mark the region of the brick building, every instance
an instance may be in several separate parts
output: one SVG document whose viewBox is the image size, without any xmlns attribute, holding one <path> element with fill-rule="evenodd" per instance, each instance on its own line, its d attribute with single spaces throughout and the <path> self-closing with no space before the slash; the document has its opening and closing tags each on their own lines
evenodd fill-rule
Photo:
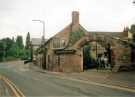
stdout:
<svg viewBox="0 0 135 97">
<path fill-rule="evenodd" d="M 117 69 L 116 67 L 120 67 L 118 66 L 121 65 L 125 62 L 126 64 L 130 64 L 130 51 L 131 51 L 129 46 L 124 44 L 123 40 L 124 41 L 128 42 L 130 37 L 132 36 L 128 37 L 130 33 L 128 30 L 121 32 L 103 32 L 97 31 L 99 32 L 91 31 L 87 31 L 84 27 L 80 25 L 79 20 L 79 12 L 73 11 L 72 14 L 72 22 L 62 30 L 45 42 L 46 43 L 39 48 L 38 47 L 37 53 L 38 51 L 37 58 L 37 63 L 45 69 L 53 71 L 70 72 L 80 72 L 84 70 L 84 66 L 85 66 L 84 62 L 84 58 L 83 47 L 87 44 L 91 45 L 91 52 L 97 56 L 97 54 L 106 52 L 105 51 L 105 48 L 107 44 L 110 44 L 112 50 L 114 51 L 115 55 L 114 66 L 114 70 L 118 70 Z"/>
</svg>

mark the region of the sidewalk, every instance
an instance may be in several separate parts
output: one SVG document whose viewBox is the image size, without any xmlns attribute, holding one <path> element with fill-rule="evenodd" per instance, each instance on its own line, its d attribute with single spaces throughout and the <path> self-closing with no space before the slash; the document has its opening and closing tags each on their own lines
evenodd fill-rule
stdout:
<svg viewBox="0 0 135 97">
<path fill-rule="evenodd" d="M 76 73 L 68 75 L 74 78 L 77 78 L 82 80 L 91 81 L 104 84 L 118 86 L 126 88 L 135 89 L 135 72 L 122 72 L 114 73 L 108 70 L 101 70 L 97 72 L 97 70 L 96 69 L 90 70 L 77 74 Z"/>
<path fill-rule="evenodd" d="M 35 71 L 37 71 L 43 73 L 53 74 L 53 75 L 66 77 L 70 78 L 77 79 L 85 81 L 89 81 L 98 83 L 103 84 L 117 86 L 125 88 L 134 89 L 135 91 L 135 72 L 122 72 L 114 73 L 109 70 L 98 70 L 98 71 L 95 69 L 88 70 L 80 73 L 68 73 L 58 72 L 54 72 L 43 70 L 34 65 L 33 65 L 29 67 L 31 68 L 31 69 Z"/>
</svg>

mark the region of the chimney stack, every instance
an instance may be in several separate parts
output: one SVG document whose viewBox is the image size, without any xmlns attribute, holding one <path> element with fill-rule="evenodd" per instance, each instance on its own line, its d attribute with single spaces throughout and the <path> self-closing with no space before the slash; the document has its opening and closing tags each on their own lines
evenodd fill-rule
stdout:
<svg viewBox="0 0 135 97">
<path fill-rule="evenodd" d="M 73 11 L 72 14 L 72 31 L 76 31 L 79 27 L 79 12 L 77 11 Z"/>
<path fill-rule="evenodd" d="M 75 11 L 73 11 L 72 14 L 72 23 L 73 25 L 78 24 L 79 24 L 79 12 Z"/>
</svg>

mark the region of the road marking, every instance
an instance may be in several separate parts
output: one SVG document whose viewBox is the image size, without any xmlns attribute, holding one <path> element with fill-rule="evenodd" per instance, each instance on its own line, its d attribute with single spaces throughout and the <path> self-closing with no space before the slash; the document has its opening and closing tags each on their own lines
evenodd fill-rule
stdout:
<svg viewBox="0 0 135 97">
<path fill-rule="evenodd" d="M 104 87 L 115 89 L 120 90 L 126 91 L 130 92 L 135 93 L 135 89 L 126 88 L 124 87 L 111 85 L 99 83 L 90 81 L 88 81 L 77 79 L 67 77 L 57 76 L 57 78 L 59 78 L 73 81 L 81 82 L 82 83 L 94 85 Z M 56 77 L 56 76 L 55 75 L 55 77 Z"/>
<path fill-rule="evenodd" d="M 25 97 L 21 91 L 16 87 L 16 85 L 7 78 L 1 75 L 0 76 L 0 77 L 9 87 L 13 93 L 15 97 Z"/>
</svg>

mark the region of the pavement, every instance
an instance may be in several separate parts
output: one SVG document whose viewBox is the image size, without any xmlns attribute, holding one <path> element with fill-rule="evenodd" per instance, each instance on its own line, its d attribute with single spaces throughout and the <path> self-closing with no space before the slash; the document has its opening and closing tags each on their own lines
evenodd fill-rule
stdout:
<svg viewBox="0 0 135 97">
<path fill-rule="evenodd" d="M 101 73 L 100 72 L 102 71 L 87 71 L 82 73 L 70 73 L 72 74 L 66 73 L 62 73 L 45 71 L 40 69 L 35 66 L 33 66 L 30 64 L 25 64 L 24 66 L 23 62 L 19 61 L 18 62 L 0 63 L 0 74 L 6 77 L 15 84 L 26 97 L 36 96 L 38 97 L 53 96 L 57 97 L 62 96 L 77 96 L 90 97 L 96 96 L 106 97 L 104 96 L 110 97 L 114 96 L 131 97 L 135 97 L 135 92 L 134 88 L 127 88 L 121 87 L 114 85 L 103 83 L 99 83 L 95 81 L 94 82 L 94 77 L 91 75 L 90 78 L 84 77 L 90 75 L 91 73 L 95 74 L 96 78 L 99 79 L 104 78 L 106 77 L 101 77 L 102 74 L 104 74 L 104 76 L 108 77 L 108 73 L 105 72 Z M 100 76 L 100 77 L 97 76 L 99 72 Z"/>
<path fill-rule="evenodd" d="M 127 88 L 135 90 L 135 71 L 125 72 L 113 72 L 109 70 L 98 70 L 98 71 L 95 69 L 86 70 L 86 71 L 78 73 L 70 73 L 58 72 L 54 72 L 40 69 L 40 68 L 34 65 L 30 64 L 32 65 L 31 68 L 33 70 L 38 71 L 36 72 L 48 73 L 53 74 L 59 76 L 63 76 L 76 79 L 87 81 L 91 81 L 103 84 L 111 85 L 120 87 Z"/>
<path fill-rule="evenodd" d="M 74 73 L 70 75 L 67 76 L 73 76 L 71 77 L 76 78 L 84 80 L 91 81 L 95 82 L 109 85 L 118 86 L 126 88 L 135 89 L 135 72 L 120 72 L 114 73 L 108 70 L 101 70 L 97 72 L 97 70 L 95 69 L 91 70 L 90 70 L 80 73 L 81 74 L 75 73 Z"/>
</svg>

